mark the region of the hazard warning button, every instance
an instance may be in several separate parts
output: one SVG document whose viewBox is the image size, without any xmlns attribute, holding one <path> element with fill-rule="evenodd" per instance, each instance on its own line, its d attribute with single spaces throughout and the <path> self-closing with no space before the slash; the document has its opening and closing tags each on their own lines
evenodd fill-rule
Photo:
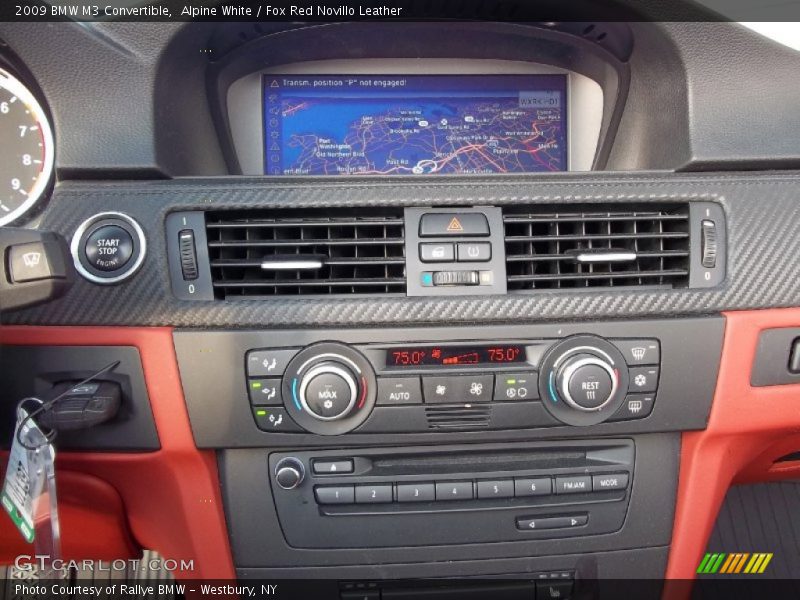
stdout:
<svg viewBox="0 0 800 600">
<path fill-rule="evenodd" d="M 488 236 L 490 232 L 487 218 L 483 213 L 427 213 L 422 215 L 420 223 L 420 237 L 457 237 Z"/>
</svg>

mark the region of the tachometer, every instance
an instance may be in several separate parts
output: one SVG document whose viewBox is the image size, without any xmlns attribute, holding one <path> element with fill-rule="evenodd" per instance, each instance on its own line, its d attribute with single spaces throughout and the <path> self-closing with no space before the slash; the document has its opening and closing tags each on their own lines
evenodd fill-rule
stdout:
<svg viewBox="0 0 800 600">
<path fill-rule="evenodd" d="M 18 80 L 0 68 L 0 226 L 10 223 L 29 211 L 46 192 L 53 170 L 54 143 L 51 128 L 44 111 L 32 93 Z"/>
</svg>

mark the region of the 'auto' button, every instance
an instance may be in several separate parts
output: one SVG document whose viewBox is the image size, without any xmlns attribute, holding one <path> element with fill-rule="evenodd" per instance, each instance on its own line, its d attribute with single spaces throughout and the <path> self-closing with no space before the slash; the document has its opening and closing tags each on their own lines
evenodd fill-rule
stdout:
<svg viewBox="0 0 800 600">
<path fill-rule="evenodd" d="M 92 232 L 87 239 L 85 245 L 85 258 L 90 266 L 100 271 L 111 272 L 122 269 L 129 261 L 133 255 L 134 251 L 133 239 L 130 233 L 118 225 L 104 225 Z"/>
</svg>

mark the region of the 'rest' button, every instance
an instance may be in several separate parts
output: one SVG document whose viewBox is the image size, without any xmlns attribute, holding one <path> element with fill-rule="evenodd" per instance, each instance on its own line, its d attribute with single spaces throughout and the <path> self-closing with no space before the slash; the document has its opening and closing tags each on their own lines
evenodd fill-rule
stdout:
<svg viewBox="0 0 800 600">
<path fill-rule="evenodd" d="M 90 266 L 100 271 L 111 272 L 122 269 L 130 260 L 134 252 L 134 246 L 132 236 L 124 229 L 116 225 L 103 225 L 90 234 L 85 243 L 85 257 Z"/>
</svg>

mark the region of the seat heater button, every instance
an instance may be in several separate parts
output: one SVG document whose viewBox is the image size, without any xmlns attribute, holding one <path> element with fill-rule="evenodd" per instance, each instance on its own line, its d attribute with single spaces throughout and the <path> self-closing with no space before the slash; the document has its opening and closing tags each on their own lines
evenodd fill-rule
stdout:
<svg viewBox="0 0 800 600">
<path fill-rule="evenodd" d="M 537 600 L 569 600 L 572 592 L 573 581 L 536 581 L 536 596 Z"/>
</svg>

